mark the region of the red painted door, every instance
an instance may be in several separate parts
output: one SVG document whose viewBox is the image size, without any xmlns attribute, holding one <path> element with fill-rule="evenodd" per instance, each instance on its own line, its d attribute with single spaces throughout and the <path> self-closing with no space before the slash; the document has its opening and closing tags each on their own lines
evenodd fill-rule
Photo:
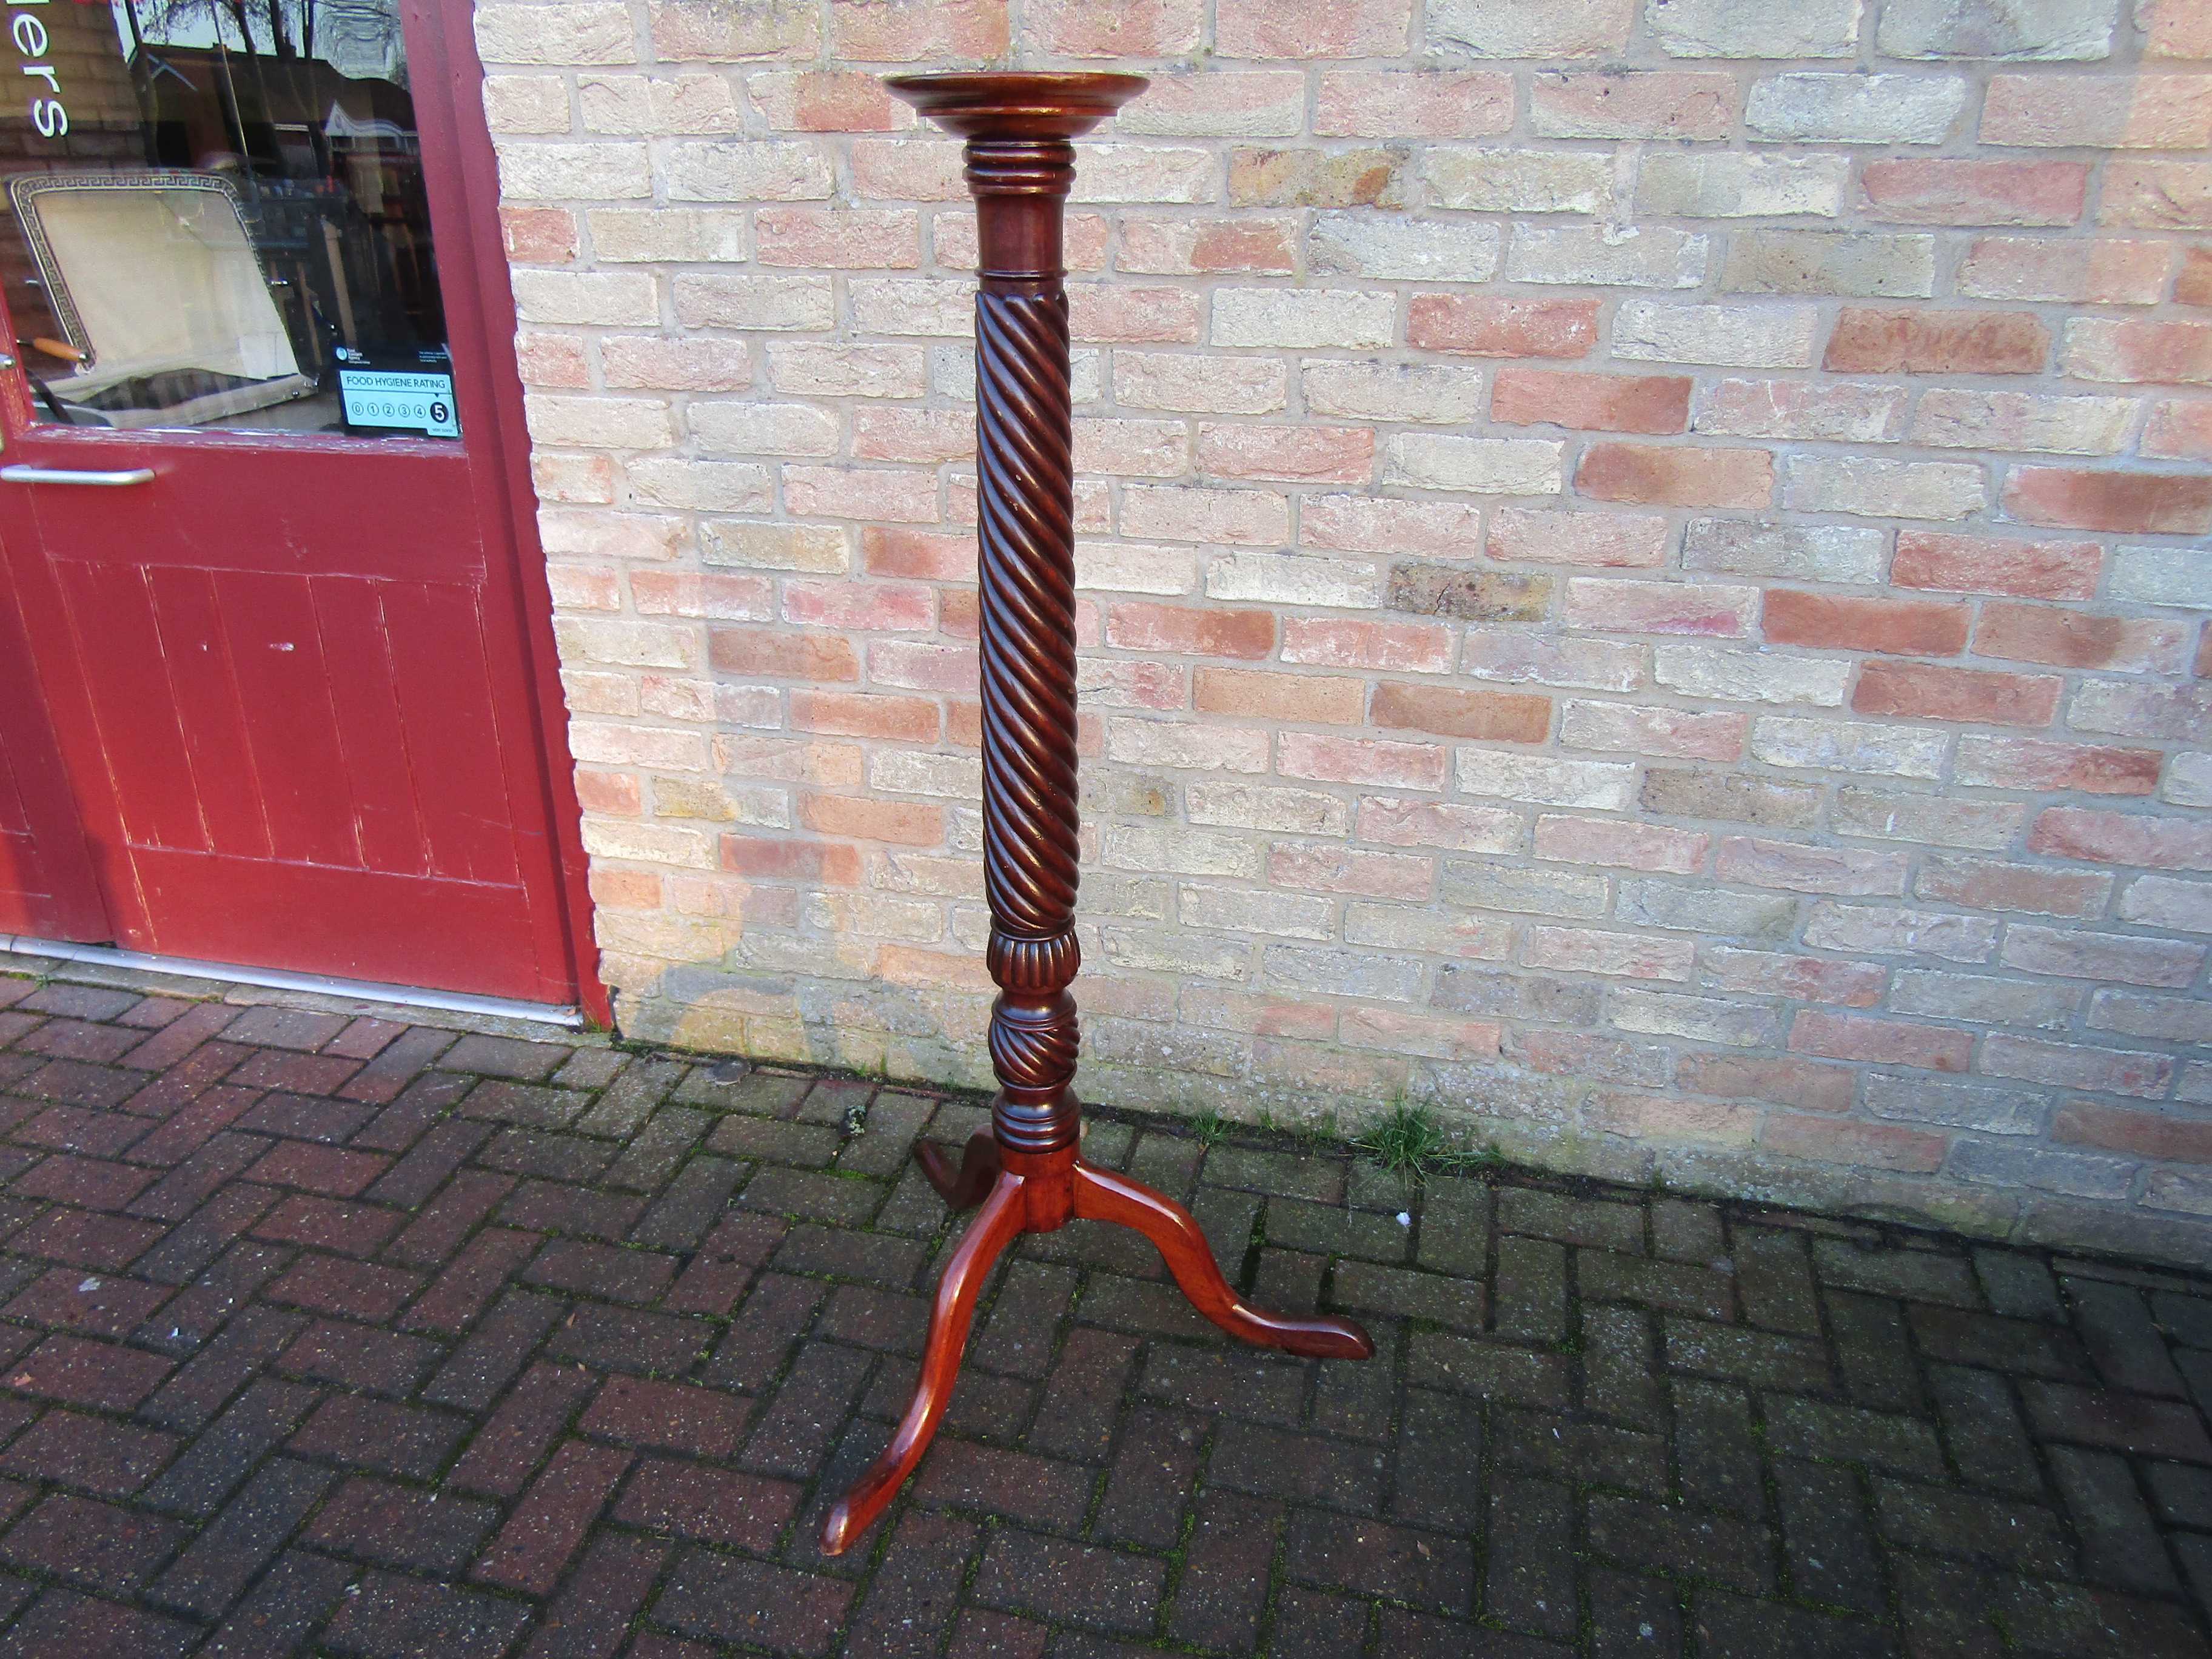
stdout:
<svg viewBox="0 0 2212 1659">
<path fill-rule="evenodd" d="M 512 407 L 485 313 L 454 96 L 475 92 L 436 0 L 349 7 L 343 34 L 318 45 L 302 28 L 314 11 L 279 2 L 255 22 L 254 9 L 52 7 L 47 15 L 66 132 L 42 143 L 36 112 L 0 112 L 36 175 L 15 179 L 0 263 L 20 368 L 1 412 L 0 528 L 46 718 L 34 720 L 1 668 L 0 921 L 165 955 L 547 1001 L 575 1001 L 579 983 L 554 816 L 560 805 L 530 647 L 531 603 L 510 530 Z"/>
</svg>

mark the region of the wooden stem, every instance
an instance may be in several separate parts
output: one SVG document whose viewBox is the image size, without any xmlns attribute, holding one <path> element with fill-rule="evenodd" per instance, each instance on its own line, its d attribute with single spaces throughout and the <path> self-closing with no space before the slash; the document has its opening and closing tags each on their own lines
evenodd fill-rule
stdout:
<svg viewBox="0 0 2212 1659">
<path fill-rule="evenodd" d="M 1064 204 L 1074 173 L 1073 140 L 1144 88 L 1142 78 L 1116 75 L 978 72 L 891 77 L 890 88 L 966 141 L 967 179 L 977 203 L 980 251 L 976 332 L 984 878 L 992 924 L 986 963 L 998 988 L 987 1040 L 998 1082 L 990 1134 L 972 1137 L 957 1171 L 934 1146 L 917 1146 L 922 1173 L 956 1210 L 983 1202 L 939 1285 L 918 1388 L 890 1446 L 830 1514 L 824 1552 L 841 1553 L 881 1514 L 923 1455 L 947 1404 L 981 1290 L 994 1262 L 1022 1232 L 1051 1231 L 1078 1217 L 1129 1225 L 1153 1242 L 1182 1291 L 1213 1322 L 1241 1339 L 1308 1356 L 1364 1358 L 1372 1342 L 1348 1321 L 1279 1316 L 1250 1307 L 1231 1287 L 1188 1212 L 1139 1183 L 1079 1160 L 1080 1106 L 1072 1089 L 1079 1037 L 1071 986 L 1080 962 L 1075 927 L 1079 852 L 1070 343 L 1061 246 Z"/>
</svg>

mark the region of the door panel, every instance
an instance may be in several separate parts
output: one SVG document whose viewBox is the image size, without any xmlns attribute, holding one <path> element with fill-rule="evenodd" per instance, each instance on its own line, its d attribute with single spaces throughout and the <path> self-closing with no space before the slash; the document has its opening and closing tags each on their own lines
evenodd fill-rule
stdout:
<svg viewBox="0 0 2212 1659">
<path fill-rule="evenodd" d="M 13 581 L 4 556 L 0 558 L 0 932 L 55 939 L 106 938 L 109 926 L 42 692 L 33 668 Z"/>
<path fill-rule="evenodd" d="M 80 48 L 122 54 L 104 106 L 43 150 L 4 110 L 0 125 L 34 176 L 14 180 L 0 237 L 0 273 L 24 370 L 1 397 L 8 466 L 143 477 L 116 487 L 0 478 L 0 530 L 33 626 L 30 642 L 100 882 L 102 936 L 160 954 L 560 1002 L 578 993 L 520 580 L 508 544 L 491 323 L 474 297 L 475 246 L 465 226 L 454 119 L 441 94 L 476 97 L 474 80 L 446 73 L 453 19 L 415 0 L 360 0 L 343 40 L 240 73 L 252 44 L 222 36 L 224 9 L 169 9 L 162 63 L 218 67 L 251 102 L 199 100 L 173 73 L 146 74 L 110 7 L 52 9 Z M 28 863 L 16 848 L 21 786 L 0 782 L 0 856 Z M 3 709 L 8 755 L 23 745 Z"/>
</svg>

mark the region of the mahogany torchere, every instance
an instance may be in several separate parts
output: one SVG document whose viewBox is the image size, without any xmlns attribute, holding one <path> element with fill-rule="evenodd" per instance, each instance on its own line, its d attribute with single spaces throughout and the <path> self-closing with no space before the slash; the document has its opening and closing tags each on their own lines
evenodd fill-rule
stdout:
<svg viewBox="0 0 2212 1659">
<path fill-rule="evenodd" d="M 1071 1086 L 1079 1053 L 1076 1008 L 1068 990 L 1080 960 L 1074 927 L 1079 845 L 1069 325 L 1061 258 L 1062 213 L 1075 168 L 1072 142 L 1146 87 L 1143 77 L 1108 74 L 965 72 L 890 77 L 890 89 L 966 142 L 967 180 L 978 204 L 981 282 L 976 307 L 981 701 L 986 894 L 993 923 L 986 961 L 998 987 L 988 1040 L 998 1082 L 991 1132 L 973 1136 L 957 1171 L 933 1146 L 917 1144 L 919 1165 L 951 1206 L 982 1207 L 949 1261 L 936 1294 L 917 1390 L 888 1449 L 830 1513 L 823 1545 L 840 1554 L 880 1515 L 924 1454 L 947 1404 L 981 1288 L 997 1257 L 1024 1232 L 1054 1231 L 1073 1218 L 1111 1221 L 1135 1229 L 1153 1242 L 1185 1296 L 1212 1321 L 1243 1340 L 1307 1356 L 1368 1358 L 1373 1344 L 1358 1326 L 1333 1318 L 1292 1318 L 1251 1308 L 1231 1289 L 1191 1215 L 1162 1194 L 1079 1157 L 1080 1107 Z"/>
</svg>

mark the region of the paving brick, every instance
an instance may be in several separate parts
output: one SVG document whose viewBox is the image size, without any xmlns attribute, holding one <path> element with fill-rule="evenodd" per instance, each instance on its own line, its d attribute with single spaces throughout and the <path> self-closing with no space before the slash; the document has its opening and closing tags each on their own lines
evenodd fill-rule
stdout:
<svg viewBox="0 0 2212 1659">
<path fill-rule="evenodd" d="M 589 1528 L 631 1463 L 629 1453 L 572 1441 L 560 1447 L 472 1569 L 473 1578 L 543 1597 L 551 1594 L 569 1559 L 581 1548 Z"/>
<path fill-rule="evenodd" d="M 507 1651 L 529 1620 L 528 1605 L 501 1599 L 484 1592 L 380 1571 L 363 1573 L 354 1593 L 343 1597 L 323 1638 L 324 1644 L 340 1655 L 368 1656 L 396 1653 L 434 1653 L 457 1659 L 494 1659 Z"/>
<path fill-rule="evenodd" d="M 651 1458 L 641 1462 L 613 1513 L 617 1520 L 663 1534 L 733 1546 L 759 1555 L 772 1553 L 778 1535 L 797 1510 L 801 1490 L 792 1482 L 741 1474 L 675 1459 Z"/>
<path fill-rule="evenodd" d="M 653 1609 L 653 1619 L 680 1632 L 727 1643 L 744 1642 L 806 1658 L 827 1653 L 854 1592 L 847 1582 L 693 1548 L 679 1558 Z"/>
<path fill-rule="evenodd" d="M 233 1603 L 309 1513 L 337 1477 L 326 1471 L 287 1459 L 271 1460 L 195 1539 L 152 1589 L 153 1598 L 161 1604 L 205 1620 L 216 1618 Z"/>
</svg>

